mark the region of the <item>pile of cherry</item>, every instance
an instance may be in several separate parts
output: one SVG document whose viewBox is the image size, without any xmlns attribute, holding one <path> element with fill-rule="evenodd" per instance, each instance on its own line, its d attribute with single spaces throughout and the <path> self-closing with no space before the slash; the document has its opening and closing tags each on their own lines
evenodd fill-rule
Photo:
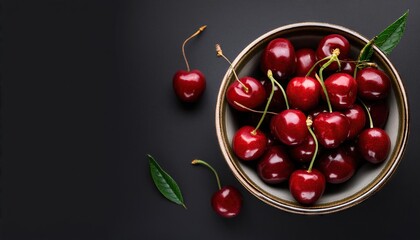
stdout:
<svg viewBox="0 0 420 240">
<path fill-rule="evenodd" d="M 384 129 L 389 113 L 388 97 L 391 86 L 389 77 L 373 63 L 361 62 L 349 59 L 350 43 L 343 35 L 331 34 L 322 38 L 316 49 L 304 48 L 296 49 L 287 38 L 274 38 L 265 48 L 261 58 L 260 67 L 264 77 L 247 76 L 239 78 L 233 70 L 236 79 L 228 88 L 226 94 L 227 101 L 233 110 L 240 125 L 232 140 L 232 150 L 239 159 L 253 166 L 262 180 L 269 185 L 288 185 L 290 192 L 296 201 L 304 205 L 314 204 L 323 194 L 327 185 L 341 184 L 352 178 L 361 164 L 367 162 L 371 164 L 380 164 L 386 160 L 390 151 L 390 138 Z M 219 46 L 218 54 L 226 59 Z"/>
</svg>

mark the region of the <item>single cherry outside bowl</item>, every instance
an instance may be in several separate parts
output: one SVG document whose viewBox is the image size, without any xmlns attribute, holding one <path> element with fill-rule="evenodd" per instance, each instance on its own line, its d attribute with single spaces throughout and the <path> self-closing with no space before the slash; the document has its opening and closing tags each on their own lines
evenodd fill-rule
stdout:
<svg viewBox="0 0 420 240">
<path fill-rule="evenodd" d="M 272 206 L 289 212 L 303 214 L 327 214 L 350 208 L 364 201 L 382 188 L 393 175 L 402 159 L 407 143 L 409 131 L 409 110 L 407 98 L 403 83 L 397 71 L 391 62 L 378 48 L 374 46 L 374 53 L 372 60 L 390 77 L 392 89 L 388 100 L 390 105 L 388 122 L 385 128 L 391 140 L 391 151 L 386 161 L 379 165 L 364 164 L 348 182 L 329 190 L 327 189 L 323 196 L 312 206 L 304 206 L 299 204 L 294 200 L 287 187 L 271 186 L 265 183 L 258 177 L 257 172 L 249 164 L 245 164 L 234 155 L 231 145 L 233 135 L 240 126 L 234 111 L 228 105 L 225 95 L 228 86 L 235 80 L 231 69 L 227 70 L 220 87 L 217 100 L 215 116 L 216 130 L 219 144 L 224 157 L 233 174 L 246 189 L 262 201 Z M 345 36 L 351 44 L 350 57 L 356 59 L 361 49 L 369 40 L 356 32 L 347 28 L 333 24 L 314 22 L 303 22 L 280 27 L 264 34 L 246 46 L 233 62 L 234 67 L 240 77 L 247 76 L 262 76 L 260 69 L 260 59 L 264 48 L 271 40 L 280 37 L 289 39 L 297 49 L 310 47 L 316 49 L 317 44 L 323 36 L 335 33 Z"/>
</svg>

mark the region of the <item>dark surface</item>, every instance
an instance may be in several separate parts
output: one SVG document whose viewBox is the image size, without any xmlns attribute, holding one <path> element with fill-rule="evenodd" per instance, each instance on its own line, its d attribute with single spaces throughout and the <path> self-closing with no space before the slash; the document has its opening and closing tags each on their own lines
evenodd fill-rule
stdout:
<svg viewBox="0 0 420 240">
<path fill-rule="evenodd" d="M 1 219 L 2 239 L 170 239 L 273 239 L 403 239 L 419 236 L 420 190 L 418 149 L 420 132 L 418 125 L 420 101 L 418 71 L 418 57 L 420 53 L 420 4 L 416 1 L 302 1 L 181 1 L 41 0 L 35 1 L 12 0 L 2 1 L 1 10 Z M 225 55 L 232 59 L 248 44 L 263 33 L 286 24 L 304 21 L 317 21 L 335 23 L 355 30 L 368 38 L 372 37 L 402 14 L 408 8 L 410 12 L 406 33 L 390 58 L 399 71 L 407 89 L 411 110 L 411 133 L 406 153 L 396 173 L 383 189 L 363 203 L 345 211 L 323 216 L 304 216 L 287 213 L 264 204 L 244 189 L 233 176 L 223 159 L 217 141 L 214 126 L 214 111 L 219 84 L 227 68 L 226 63 L 215 56 L 214 43 L 222 43 Z M 208 83 L 204 98 L 196 106 L 186 107 L 179 103 L 172 92 L 171 79 L 176 70 L 185 68 L 180 49 L 183 40 L 203 24 L 209 25 L 205 32 L 187 45 L 186 51 L 192 67 L 202 70 L 207 77 Z M 238 187 L 244 195 L 244 209 L 236 219 L 221 219 L 210 209 L 210 196 L 217 188 L 214 176 L 206 169 L 189 165 L 193 158 L 201 158 L 211 163 L 219 172 L 222 182 Z M 169 202 L 160 195 L 152 183 L 148 170 L 147 153 L 151 153 L 178 182 L 182 189 L 188 210 Z"/>
</svg>

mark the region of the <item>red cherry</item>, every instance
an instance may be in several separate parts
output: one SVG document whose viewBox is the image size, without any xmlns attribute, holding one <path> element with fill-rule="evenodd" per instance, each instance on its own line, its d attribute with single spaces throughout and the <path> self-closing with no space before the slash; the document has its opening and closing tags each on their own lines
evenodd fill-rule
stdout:
<svg viewBox="0 0 420 240">
<path fill-rule="evenodd" d="M 312 136 L 312 135 L 309 134 L 308 136 L 301 144 L 289 147 L 289 156 L 294 160 L 301 163 L 308 163 L 311 161 L 316 149 L 315 142 Z"/>
<path fill-rule="evenodd" d="M 274 91 L 273 96 L 270 103 L 268 110 L 269 111 L 275 112 L 279 112 L 287 108 L 286 107 L 286 106 L 282 91 L 281 91 L 279 87 L 275 84 L 274 87 Z M 272 84 L 270 80 L 268 79 L 263 79 L 265 80 L 261 81 L 267 95 L 269 95 L 270 92 L 271 94 L 272 88 Z M 267 96 L 267 100 L 268 100 L 268 96 Z"/>
<path fill-rule="evenodd" d="M 341 148 L 337 148 L 323 154 L 318 161 L 318 169 L 322 172 L 325 177 L 327 182 L 330 183 L 336 184 L 345 182 L 351 178 L 354 174 L 356 170 L 356 162 L 345 150 Z"/>
<path fill-rule="evenodd" d="M 209 164 L 202 160 L 196 159 L 192 161 L 193 166 L 194 165 L 200 164 L 205 166 L 211 170 L 214 174 L 216 178 L 219 190 L 215 192 L 212 196 L 211 200 L 211 204 L 214 211 L 221 216 L 227 218 L 231 218 L 237 216 L 240 212 L 242 205 L 242 196 L 240 192 L 236 188 L 232 186 L 226 186 L 222 187 L 220 181 L 219 177 L 216 170 Z"/>
<path fill-rule="evenodd" d="M 391 86 L 390 85 L 390 80 L 388 76 L 381 70 L 372 67 L 368 67 L 361 70 L 357 72 L 356 76 L 356 80 L 358 85 L 358 93 L 360 97 L 364 100 L 376 100 L 385 99 L 389 94 Z"/>
<path fill-rule="evenodd" d="M 353 76 L 354 72 L 356 68 L 356 65 L 354 61 L 347 59 L 345 61 L 341 61 L 341 70 L 340 72 L 342 73 L 346 73 L 352 76 Z"/>
<path fill-rule="evenodd" d="M 340 53 L 338 57 L 340 59 L 346 59 L 350 50 L 350 45 L 348 41 L 344 36 L 337 34 L 331 34 L 322 38 L 317 48 L 316 53 L 317 59 L 320 60 L 331 55 L 334 49 L 338 48 L 340 51 Z M 334 71 L 338 69 L 338 65 L 336 62 L 332 62 L 326 69 L 332 71 Z M 323 64 L 322 62 L 321 65 Z"/>
<path fill-rule="evenodd" d="M 355 79 L 351 75 L 344 73 L 335 73 L 328 77 L 325 81 L 325 85 L 329 98 L 331 104 L 333 108 L 340 109 L 347 109 L 353 105 L 357 97 L 357 83 Z M 323 94 L 324 100 L 326 95 Z"/>
<path fill-rule="evenodd" d="M 366 104 L 372 118 L 374 128 L 375 127 L 384 128 L 387 122 L 389 114 L 389 104 L 387 100 L 385 98 L 385 100 L 366 102 Z"/>
<path fill-rule="evenodd" d="M 261 179 L 265 182 L 271 184 L 277 184 L 286 181 L 294 170 L 294 165 L 292 161 L 291 161 L 286 153 L 286 150 L 282 147 L 277 145 L 269 148 L 267 152 L 262 157 L 258 164 L 258 174 Z"/>
<path fill-rule="evenodd" d="M 173 77 L 173 87 L 176 94 L 179 99 L 185 102 L 196 102 L 202 95 L 206 87 L 206 80 L 204 76 L 201 71 L 197 70 L 186 71 L 184 70 L 178 70 Z"/>
<path fill-rule="evenodd" d="M 311 77 L 294 77 L 288 82 L 286 89 L 286 94 L 291 108 L 298 109 L 302 111 L 307 111 L 315 108 L 318 104 L 320 98 L 321 92 L 321 86 L 319 82 L 315 79 Z"/>
<path fill-rule="evenodd" d="M 348 139 L 352 139 L 354 138 L 362 131 L 366 124 L 366 114 L 363 108 L 359 105 L 355 104 L 350 108 L 343 111 L 343 114 L 346 116 L 350 123 L 350 126 L 348 135 Z"/>
<path fill-rule="evenodd" d="M 228 88 L 226 94 L 226 98 L 228 102 L 231 106 L 237 110 L 242 111 L 247 111 L 249 110 L 237 104 L 238 103 L 250 109 L 255 109 L 264 103 L 266 99 L 266 93 L 264 88 L 260 81 L 256 80 L 255 78 L 249 77 L 244 77 L 237 81 L 233 82 Z"/>
<path fill-rule="evenodd" d="M 283 38 L 277 38 L 269 42 L 269 43 L 264 50 L 262 55 L 261 64 L 261 69 L 265 74 L 268 70 L 272 71 L 276 79 L 284 80 L 291 76 L 295 72 L 296 64 L 296 59 L 294 47 L 291 42 L 287 39 Z"/>
<path fill-rule="evenodd" d="M 374 128 L 365 129 L 365 130 L 361 132 L 358 138 L 358 148 L 360 152 L 364 159 L 374 164 L 378 164 L 386 160 L 389 154 L 391 145 L 390 139 L 387 133 L 382 129 L 374 127 Z"/>
<path fill-rule="evenodd" d="M 309 71 L 314 65 L 317 62 L 316 55 L 315 51 L 309 48 L 303 48 L 305 49 L 300 49 L 296 51 L 295 55 L 296 55 L 297 62 L 296 67 L 295 76 L 302 77 L 306 76 Z M 317 71 L 318 67 L 315 67 L 309 76 L 315 78 L 315 74 Z"/>
<path fill-rule="evenodd" d="M 315 203 L 323 194 L 326 186 L 326 179 L 320 171 L 313 169 L 309 172 L 306 170 L 300 169 L 293 172 L 290 177 L 289 182 L 289 189 L 292 195 L 295 199 L 297 201 L 301 204 L 307 205 L 311 205 Z"/>
<path fill-rule="evenodd" d="M 173 77 L 173 88 L 176 95 L 181 101 L 190 103 L 195 102 L 200 99 L 204 92 L 206 87 L 206 79 L 202 72 L 196 69 L 190 71 L 190 67 L 187 59 L 185 53 L 185 44 L 191 39 L 206 29 L 206 24 L 205 26 L 200 27 L 197 31 L 184 41 L 182 45 L 182 54 L 184 58 L 187 70 L 180 70 L 175 73 Z"/>
<path fill-rule="evenodd" d="M 288 109 L 281 112 L 272 118 L 270 125 L 271 130 L 275 137 L 279 140 L 285 144 L 290 146 L 299 144 L 303 142 L 309 134 L 306 123 L 306 117 L 304 113 L 299 110 L 292 109 Z"/>
<path fill-rule="evenodd" d="M 225 186 L 213 194 L 211 201 L 211 204 L 214 211 L 221 216 L 227 218 L 231 218 L 237 216 L 240 212 L 242 205 L 242 196 L 240 192 L 235 188 L 231 186 Z"/>
<path fill-rule="evenodd" d="M 345 115 L 339 112 L 324 112 L 318 114 L 315 118 L 313 124 L 314 132 L 320 144 L 326 148 L 336 148 L 347 139 L 348 134 L 350 126 L 349 120 L 345 116 Z"/>
<path fill-rule="evenodd" d="M 263 155 L 266 150 L 268 141 L 267 138 L 263 132 L 250 126 L 244 126 L 237 130 L 233 138 L 232 145 L 233 150 L 237 157 L 245 161 L 255 160 Z"/>
</svg>

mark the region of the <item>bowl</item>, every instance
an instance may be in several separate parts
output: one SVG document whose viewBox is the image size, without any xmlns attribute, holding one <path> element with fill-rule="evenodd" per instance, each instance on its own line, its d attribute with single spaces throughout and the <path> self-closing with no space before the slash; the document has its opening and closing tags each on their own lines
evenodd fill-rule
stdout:
<svg viewBox="0 0 420 240">
<path fill-rule="evenodd" d="M 300 204 L 294 200 L 286 184 L 279 186 L 269 185 L 261 180 L 253 166 L 238 159 L 232 151 L 231 143 L 235 132 L 240 126 L 235 116 L 236 112 L 228 105 L 225 94 L 228 87 L 235 79 L 230 67 L 225 74 L 218 93 L 215 116 L 216 129 L 219 145 L 226 162 L 236 178 L 248 191 L 264 202 L 274 207 L 288 212 L 308 215 L 327 214 L 350 208 L 364 201 L 382 188 L 393 175 L 402 159 L 406 147 L 409 130 L 409 112 L 407 96 L 401 79 L 396 69 L 388 58 L 375 46 L 372 61 L 390 77 L 392 89 L 389 96 L 389 117 L 385 129 L 391 139 L 391 148 L 388 158 L 380 164 L 363 164 L 349 181 L 345 183 L 328 190 L 328 186 L 322 197 L 313 205 L 308 206 Z M 347 38 L 351 44 L 350 57 L 356 59 L 360 50 L 369 40 L 358 33 L 345 27 L 327 23 L 313 22 L 303 22 L 279 27 L 262 35 L 245 47 L 232 63 L 232 65 L 239 77 L 246 76 L 261 76 L 261 70 L 259 69 L 260 59 L 263 51 L 270 41 L 280 37 L 289 39 L 297 50 L 302 47 L 311 47 L 315 49 L 320 39 L 324 36 L 335 33 L 340 34 Z"/>
</svg>

